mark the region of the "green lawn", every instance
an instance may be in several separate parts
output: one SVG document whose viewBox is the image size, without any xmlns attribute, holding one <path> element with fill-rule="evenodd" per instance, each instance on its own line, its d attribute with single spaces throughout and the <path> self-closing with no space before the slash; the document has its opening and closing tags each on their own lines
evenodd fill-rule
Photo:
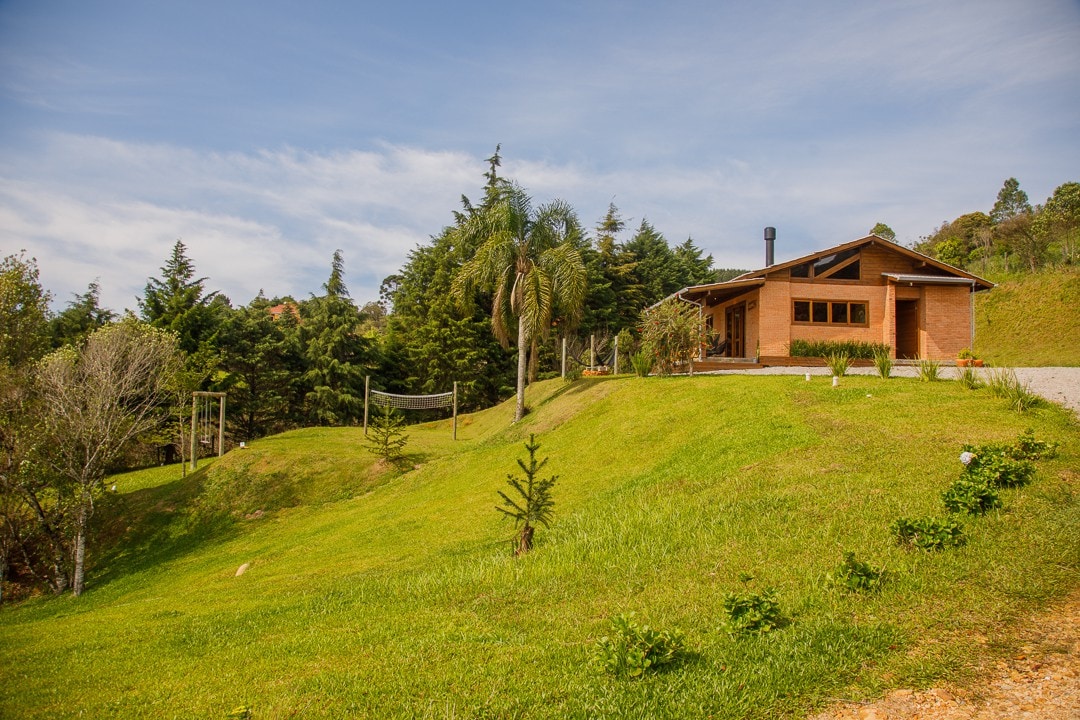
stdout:
<svg viewBox="0 0 1080 720">
<path fill-rule="evenodd" d="M 1010 622 L 1080 586 L 1080 435 L 1075 417 L 1051 405 L 1020 416 L 984 391 L 966 391 L 956 383 L 850 377 L 834 390 L 827 378 L 703 376 L 542 382 L 529 390 L 527 419 L 511 426 L 512 403 L 462 419 L 456 444 L 446 422 L 410 428 L 410 469 L 400 472 L 377 465 L 356 429 L 308 429 L 257 441 L 183 479 L 176 468 L 117 477 L 118 492 L 99 510 L 100 537 L 88 590 L 81 598 L 42 598 L 0 611 L 0 717 L 224 717 L 236 707 L 248 707 L 252 718 L 336 717 L 785 717 L 804 714 L 830 697 L 851 697 L 963 675 L 980 654 L 1008 649 Z M 961 443 L 1011 439 L 1030 426 L 1039 438 L 1063 443 L 1058 458 L 1041 462 L 1034 484 L 1004 493 L 1004 509 L 965 523 L 968 543 L 958 550 L 921 554 L 896 547 L 887 527 L 897 516 L 944 515 L 940 494 L 958 474 Z M 510 557 L 511 526 L 493 509 L 528 435 L 536 432 L 557 482 L 555 520 L 528 558 Z M 690 657 L 664 671 L 637 681 L 607 677 L 592 668 L 592 646 L 622 611 L 656 627 L 685 632 Z M 765 637 L 733 639 L 721 630 L 723 594 L 741 588 L 742 573 L 754 575 L 751 588 L 776 587 L 790 625 Z M 840 592 L 826 579 L 847 550 L 888 569 L 881 592 L 863 597 Z"/>
</svg>

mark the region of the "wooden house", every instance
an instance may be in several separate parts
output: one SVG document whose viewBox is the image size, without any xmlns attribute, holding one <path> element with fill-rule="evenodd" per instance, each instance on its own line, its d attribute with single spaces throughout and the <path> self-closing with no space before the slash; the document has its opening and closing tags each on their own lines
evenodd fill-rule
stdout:
<svg viewBox="0 0 1080 720">
<path fill-rule="evenodd" d="M 973 293 L 994 287 L 990 282 L 875 235 L 868 236 L 783 263 L 772 264 L 771 228 L 766 229 L 766 268 L 727 281 L 685 288 L 674 295 L 699 306 L 706 322 L 720 337 L 719 352 L 723 357 L 772 364 L 790 364 L 790 345 L 793 340 L 850 340 L 889 345 L 894 358 L 954 359 L 959 351 L 972 346 L 974 337 Z"/>
</svg>

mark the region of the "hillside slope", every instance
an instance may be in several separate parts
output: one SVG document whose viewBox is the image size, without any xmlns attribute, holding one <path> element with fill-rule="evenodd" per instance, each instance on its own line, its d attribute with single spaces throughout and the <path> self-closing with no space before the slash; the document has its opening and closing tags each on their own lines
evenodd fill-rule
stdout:
<svg viewBox="0 0 1080 720">
<path fill-rule="evenodd" d="M 975 299 L 976 331 L 975 351 L 978 356 L 997 366 L 1080 366 L 1080 270 L 1072 269 L 1029 274 L 1002 283 L 988 292 L 977 294 Z"/>
<path fill-rule="evenodd" d="M 830 696 L 857 696 L 897 684 L 916 685 L 963 671 L 972 656 L 1007 646 L 1010 621 L 1080 585 L 1080 439 L 1074 417 L 1052 407 L 1017 416 L 1000 400 L 950 384 L 848 377 L 834 390 L 824 378 L 714 376 L 542 382 L 529 390 L 530 415 L 511 426 L 509 405 L 464 418 L 456 444 L 445 422 L 410 429 L 411 468 L 402 474 L 377 466 L 355 429 L 311 429 L 269 438 L 228 455 L 185 481 L 122 477 L 105 529 L 114 546 L 101 549 L 88 592 L 81 598 L 39 599 L 0 613 L 0 717 L 223 717 L 235 708 L 251 717 L 766 717 L 804 713 Z M 942 515 L 940 492 L 955 478 L 961 443 L 1012 439 L 1027 428 L 1062 445 L 1058 459 L 1042 462 L 1036 483 L 1005 494 L 1005 510 L 965 522 L 968 543 L 955 551 L 927 554 L 897 548 L 887 526 L 899 516 Z M 528 435 L 537 432 L 550 473 L 558 474 L 554 525 L 538 532 L 538 549 L 523 559 L 509 557 L 511 527 L 493 509 Z M 652 625 L 685 632 L 690 656 L 670 670 L 634 682 L 596 672 L 592 649 L 613 615 L 627 612 Z M 747 574 L 751 590 L 775 587 L 789 624 L 766 637 L 733 638 L 721 629 L 724 594 L 742 589 Z M 889 570 L 881 593 L 849 596 L 827 581 L 846 549 Z"/>
</svg>

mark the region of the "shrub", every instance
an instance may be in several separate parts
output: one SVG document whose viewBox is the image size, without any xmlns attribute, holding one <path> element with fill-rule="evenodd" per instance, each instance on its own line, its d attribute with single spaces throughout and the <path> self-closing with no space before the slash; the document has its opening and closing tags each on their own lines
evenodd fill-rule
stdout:
<svg viewBox="0 0 1080 720">
<path fill-rule="evenodd" d="M 928 359 L 918 359 L 916 365 L 918 378 L 922 381 L 927 382 L 934 382 L 939 379 L 940 369 L 940 363 L 936 361 Z"/>
<path fill-rule="evenodd" d="M 1019 460 L 1035 460 L 1055 457 L 1057 450 L 1058 444 L 1053 442 L 1039 441 L 1035 439 L 1033 430 L 1029 428 L 1022 433 L 1010 448 L 1010 457 Z"/>
<path fill-rule="evenodd" d="M 631 355 L 630 359 L 631 365 L 636 375 L 640 377 L 646 377 L 651 373 L 653 365 L 653 357 L 648 352 L 641 350 Z"/>
<path fill-rule="evenodd" d="M 997 490 L 981 478 L 968 476 L 965 470 L 965 475 L 955 481 L 950 488 L 945 491 L 942 496 L 945 507 L 949 512 L 976 515 L 983 514 L 992 509 L 1001 507 L 1001 502 Z"/>
<path fill-rule="evenodd" d="M 760 593 L 750 592 L 725 594 L 723 601 L 723 608 L 727 616 L 725 624 L 727 631 L 733 635 L 768 632 L 781 626 L 784 620 L 780 608 L 775 590 L 769 588 Z"/>
<path fill-rule="evenodd" d="M 859 561 L 855 558 L 854 552 L 845 552 L 844 560 L 830 576 L 833 583 L 851 592 L 866 592 L 875 591 L 880 588 L 884 577 L 884 568 L 875 568 L 865 562 Z"/>
<path fill-rule="evenodd" d="M 683 655 L 684 640 L 682 634 L 674 630 L 662 631 L 654 630 L 647 625 L 639 625 L 634 620 L 634 613 L 611 618 L 612 634 L 599 639 L 594 648 L 594 662 L 601 670 L 620 677 L 640 678 L 647 672 L 678 661 Z"/>
<path fill-rule="evenodd" d="M 698 353 L 707 335 L 703 320 L 696 306 L 673 297 L 643 311 L 640 326 L 643 350 L 652 356 L 654 365 L 660 375 L 670 375 L 679 364 L 689 361 Z"/>
<path fill-rule="evenodd" d="M 826 362 L 833 376 L 840 377 L 845 376 L 850 364 L 850 357 L 845 353 L 841 352 L 827 356 Z"/>
<path fill-rule="evenodd" d="M 889 355 L 891 349 L 889 345 L 885 344 L 856 341 L 837 341 L 833 340 L 815 341 L 796 339 L 789 342 L 789 356 L 794 357 L 826 357 L 837 354 L 845 354 L 851 359 L 871 359 L 877 354 L 882 353 Z"/>
<path fill-rule="evenodd" d="M 875 352 L 873 359 L 875 368 L 880 378 L 887 379 L 890 377 L 893 364 L 893 360 L 888 350 L 884 351 Z"/>
<path fill-rule="evenodd" d="M 1011 488 L 1024 486 L 1030 481 L 1035 471 L 1035 466 L 1031 461 L 1024 459 L 1019 460 L 1014 459 L 1003 452 L 996 452 L 987 448 L 993 446 L 973 449 L 974 457 L 963 472 L 966 478 L 973 481 L 982 482 L 990 487 L 1003 488 Z"/>
<path fill-rule="evenodd" d="M 914 519 L 900 518 L 891 525 L 891 530 L 896 536 L 899 544 L 926 550 L 939 550 L 949 547 L 955 547 L 964 544 L 963 529 L 961 524 L 952 520 L 942 520 L 930 517 Z"/>
</svg>

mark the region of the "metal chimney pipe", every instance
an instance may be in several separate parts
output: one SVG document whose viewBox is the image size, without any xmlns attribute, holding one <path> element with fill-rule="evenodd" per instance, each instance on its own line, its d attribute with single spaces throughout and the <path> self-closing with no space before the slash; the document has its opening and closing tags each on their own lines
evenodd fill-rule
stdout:
<svg viewBox="0 0 1080 720">
<path fill-rule="evenodd" d="M 765 267 L 771 267 L 774 263 L 774 243 L 776 235 L 776 229 L 773 227 L 764 227 L 765 253 Z"/>
</svg>

